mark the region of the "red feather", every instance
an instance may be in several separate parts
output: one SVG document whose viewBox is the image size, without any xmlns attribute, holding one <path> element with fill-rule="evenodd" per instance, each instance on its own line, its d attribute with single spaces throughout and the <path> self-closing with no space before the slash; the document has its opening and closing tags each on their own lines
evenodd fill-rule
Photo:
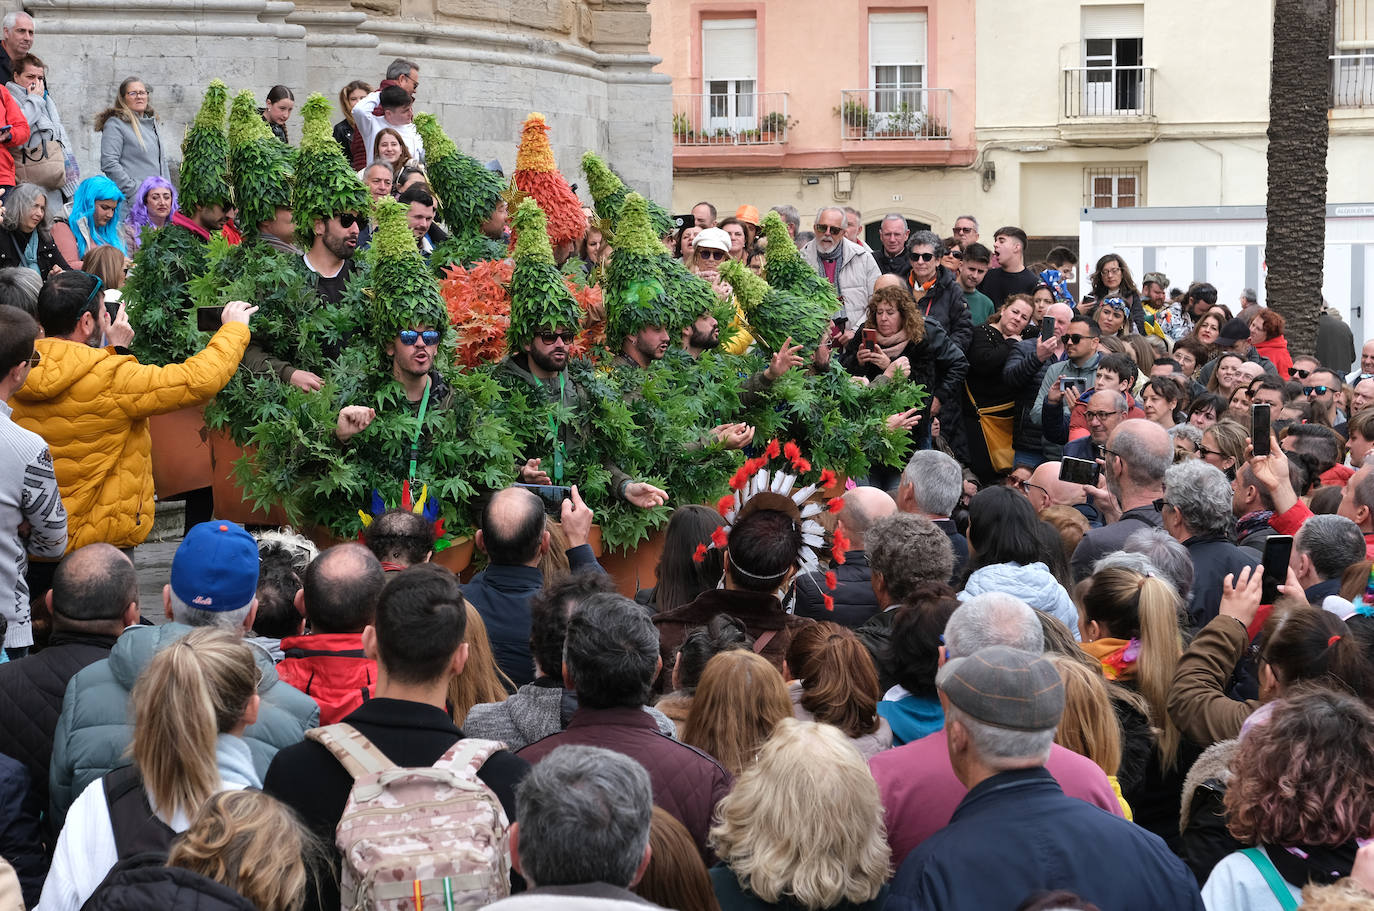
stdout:
<svg viewBox="0 0 1374 911">
<path fill-rule="evenodd" d="M 725 548 L 728 542 L 728 536 L 723 526 L 715 528 L 711 535 L 712 543 L 718 548 Z"/>
<path fill-rule="evenodd" d="M 734 496 L 728 494 L 721 497 L 717 504 L 717 511 L 723 516 L 734 506 Z"/>
<path fill-rule="evenodd" d="M 827 508 L 830 513 L 834 514 L 842 511 L 844 506 L 844 501 L 842 497 L 836 497 L 831 499 L 827 503 Z"/>
<path fill-rule="evenodd" d="M 834 612 L 834 599 L 831 595 L 827 594 L 823 596 L 825 610 Z"/>
<path fill-rule="evenodd" d="M 827 571 L 825 575 L 825 581 L 828 588 L 833 591 L 837 586 L 837 574 L 833 571 Z"/>
<path fill-rule="evenodd" d="M 765 449 L 764 454 L 766 459 L 770 459 L 775 458 L 781 454 L 781 448 L 776 438 L 770 441 Z"/>
<path fill-rule="evenodd" d="M 829 469 L 823 469 L 820 474 L 819 487 L 822 489 L 827 489 L 835 485 L 838 479 L 836 473 Z"/>
<path fill-rule="evenodd" d="M 693 555 L 693 561 L 698 564 L 703 563 L 706 557 L 708 549 L 704 543 L 699 543 Z"/>
</svg>

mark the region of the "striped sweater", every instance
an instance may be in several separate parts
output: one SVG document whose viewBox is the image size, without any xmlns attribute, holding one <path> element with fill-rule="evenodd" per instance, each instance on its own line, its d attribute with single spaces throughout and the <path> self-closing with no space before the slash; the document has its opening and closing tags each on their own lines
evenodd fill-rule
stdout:
<svg viewBox="0 0 1374 911">
<path fill-rule="evenodd" d="M 7 623 L 4 639 L 5 648 L 22 648 L 33 644 L 28 589 L 25 579 L 28 555 L 55 559 L 63 556 L 67 543 L 67 516 L 61 500 L 48 446 L 40 436 L 15 424 L 10 418 L 11 408 L 0 401 L 0 611 Z"/>
</svg>

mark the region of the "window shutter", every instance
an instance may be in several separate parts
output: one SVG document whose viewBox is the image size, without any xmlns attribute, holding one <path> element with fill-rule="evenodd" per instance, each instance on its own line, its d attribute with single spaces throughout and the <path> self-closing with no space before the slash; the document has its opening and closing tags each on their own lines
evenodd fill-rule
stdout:
<svg viewBox="0 0 1374 911">
<path fill-rule="evenodd" d="M 899 65 L 925 65 L 927 56 L 927 18 L 926 13 L 872 13 L 869 17 L 869 67 Z"/>
<path fill-rule="evenodd" d="M 1092 39 L 1144 38 L 1143 17 L 1143 4 L 1085 6 L 1081 7 L 1082 38 L 1086 41 Z"/>
<path fill-rule="evenodd" d="M 1336 14 L 1337 52 L 1367 50 L 1374 48 L 1374 4 L 1367 0 L 1339 0 Z"/>
<path fill-rule="evenodd" d="M 702 25 L 703 73 L 704 81 L 721 80 L 757 80 L 757 37 L 755 19 L 743 19 L 703 20 Z"/>
</svg>

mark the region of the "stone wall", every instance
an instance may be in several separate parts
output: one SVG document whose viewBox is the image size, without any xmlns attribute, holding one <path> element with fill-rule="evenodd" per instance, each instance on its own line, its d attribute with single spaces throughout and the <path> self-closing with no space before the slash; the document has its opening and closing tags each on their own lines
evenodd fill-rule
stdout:
<svg viewBox="0 0 1374 911">
<path fill-rule="evenodd" d="M 376 85 L 390 60 L 404 56 L 422 67 L 416 109 L 433 111 L 461 149 L 483 160 L 500 159 L 508 175 L 513 170 L 520 125 L 530 111 L 545 113 L 558 162 L 570 181 L 585 184 L 577 164 L 583 151 L 593 149 L 606 157 L 632 186 L 666 205 L 671 199 L 670 77 L 651 72 L 658 59 L 646 53 L 649 27 L 646 0 L 360 0 L 295 4 L 281 0 L 28 0 L 23 8 L 36 19 L 35 51 L 49 66 L 51 88 L 86 175 L 98 171 L 99 135 L 93 132 L 94 116 L 112 103 L 120 80 L 134 74 L 147 82 L 177 171 L 180 141 L 209 79 L 222 78 L 233 92 L 250 87 L 260 99 L 278 82 L 295 90 L 298 104 L 316 90 L 335 100 L 341 86 L 358 77 Z M 300 136 L 298 115 L 286 124 L 293 141 Z"/>
</svg>

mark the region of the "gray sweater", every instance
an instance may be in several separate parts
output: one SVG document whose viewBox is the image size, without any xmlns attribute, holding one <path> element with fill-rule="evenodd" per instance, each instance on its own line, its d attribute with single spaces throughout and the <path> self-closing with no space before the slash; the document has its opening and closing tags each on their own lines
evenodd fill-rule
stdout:
<svg viewBox="0 0 1374 911">
<path fill-rule="evenodd" d="M 114 115 L 108 118 L 102 131 L 100 160 L 102 172 L 113 180 L 130 202 L 138 187 L 146 177 L 157 175 L 170 179 L 169 161 L 155 117 L 145 115 L 140 119 L 141 143 L 131 124 Z"/>
<path fill-rule="evenodd" d="M 26 551 L 43 558 L 58 559 L 64 553 L 67 543 L 67 516 L 61 500 L 47 444 L 40 436 L 14 423 L 10 418 L 11 408 L 0 400 L 0 594 L 0 612 L 7 624 L 3 645 L 9 648 L 21 648 L 33 645 L 28 588 L 25 581 Z M 26 540 L 20 537 L 18 529 L 25 520 L 32 526 Z"/>
</svg>

